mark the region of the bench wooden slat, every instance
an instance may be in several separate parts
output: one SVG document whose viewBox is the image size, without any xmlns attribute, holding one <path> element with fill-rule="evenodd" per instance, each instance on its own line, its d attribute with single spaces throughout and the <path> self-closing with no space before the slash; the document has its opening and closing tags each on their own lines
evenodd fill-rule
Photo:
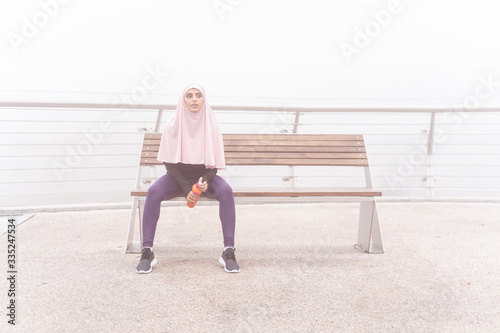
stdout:
<svg viewBox="0 0 500 333">
<path fill-rule="evenodd" d="M 159 145 L 155 146 L 143 146 L 143 152 L 146 151 L 156 152 L 156 154 L 159 150 Z"/>
<path fill-rule="evenodd" d="M 301 141 L 301 139 L 297 138 L 286 140 L 256 140 L 255 137 L 253 139 L 245 140 L 224 140 L 224 146 L 239 146 L 243 145 L 256 147 L 263 146 L 288 146 L 305 147 L 309 146 L 314 147 L 320 146 L 337 147 L 364 147 L 364 144 L 362 140 L 318 140 L 320 141 L 307 140 Z M 154 140 L 148 139 L 143 141 L 143 145 L 148 146 L 159 146 L 161 140 Z"/>
<path fill-rule="evenodd" d="M 311 159 L 306 158 L 302 159 L 292 158 L 293 159 L 270 158 L 226 158 L 226 165 L 265 165 L 274 166 L 278 165 L 295 166 L 352 166 L 359 167 L 368 165 L 366 159 Z M 164 163 L 152 158 L 141 158 L 141 165 L 161 165 Z"/>
<path fill-rule="evenodd" d="M 362 140 L 363 135 L 359 134 L 223 134 L 224 140 L 241 140 L 245 141 L 258 139 L 259 140 L 287 140 L 291 137 L 299 138 L 302 140 L 336 140 L 345 141 L 358 140 Z M 145 133 L 145 139 L 157 140 L 161 140 L 162 133 Z"/>
<path fill-rule="evenodd" d="M 319 197 L 329 196 L 328 197 L 350 196 L 373 197 L 382 195 L 382 193 L 368 188 L 327 188 L 323 189 L 315 188 L 299 188 L 291 189 L 285 188 L 281 189 L 273 188 L 242 188 L 238 189 L 233 189 L 233 193 L 235 197 L 294 197 L 300 196 Z M 131 192 L 131 196 L 147 196 L 147 188 L 139 188 L 141 189 L 136 189 Z M 181 195 L 177 197 L 182 197 Z"/>
<path fill-rule="evenodd" d="M 300 166 L 363 166 L 367 166 L 367 160 L 365 159 L 298 159 L 264 158 L 248 158 L 242 159 L 226 158 L 226 165 L 267 165 L 272 166 L 277 165 Z"/>
<path fill-rule="evenodd" d="M 243 141 L 235 140 L 224 140 L 225 145 L 240 145 L 244 142 L 244 145 L 255 146 L 296 146 L 300 147 L 309 146 L 326 146 L 349 147 L 363 147 L 364 145 L 363 140 L 342 141 L 338 140 L 312 141 L 313 140 L 302 141 L 298 138 L 291 139 L 287 140 L 272 141 L 256 140 L 247 140 Z"/>
<path fill-rule="evenodd" d="M 224 149 L 226 153 L 231 152 L 273 152 L 313 152 L 336 153 L 343 153 L 352 152 L 365 153 L 366 151 L 365 147 L 358 147 L 354 146 L 350 147 L 322 146 L 269 146 L 257 146 L 229 145 L 225 145 Z"/>
<path fill-rule="evenodd" d="M 226 152 L 225 156 L 227 160 L 228 159 L 257 159 L 267 159 L 271 158 L 280 159 L 366 159 L 366 153 L 334 153 L 312 152 Z"/>
<path fill-rule="evenodd" d="M 143 143 L 143 145 L 154 146 L 159 146 L 161 141 L 162 140 L 155 140 L 147 139 L 147 140 L 145 139 Z"/>
<path fill-rule="evenodd" d="M 232 157 L 236 158 L 245 156 L 250 157 L 263 156 L 278 157 L 278 153 L 281 158 L 291 158 L 291 154 L 298 157 L 322 158 L 324 157 L 329 158 L 366 158 L 366 154 L 364 149 L 358 150 L 358 148 L 343 147 L 335 149 L 335 147 L 306 147 L 303 149 L 298 151 L 292 147 L 285 147 L 286 149 L 275 148 L 271 147 L 262 147 L 256 148 L 241 146 L 243 147 L 231 146 L 233 149 L 225 149 L 225 156 L 230 158 Z M 156 158 L 158 153 L 158 147 L 144 147 L 141 156 L 143 157 Z"/>
<path fill-rule="evenodd" d="M 323 188 L 325 189 L 317 188 L 298 188 L 292 189 L 286 188 L 282 189 L 272 188 L 242 188 L 234 190 L 234 195 L 238 197 L 253 196 L 284 196 L 282 197 L 306 196 L 367 196 L 365 197 L 381 196 L 383 193 L 366 188 Z"/>
<path fill-rule="evenodd" d="M 296 152 L 292 153 L 282 152 L 236 152 L 226 152 L 225 155 L 226 159 L 244 159 L 267 158 L 295 159 L 308 159 L 312 158 L 319 159 L 366 159 L 366 153 L 344 153 L 302 152 Z M 143 151 L 140 157 L 147 158 L 156 159 L 158 151 Z"/>
<path fill-rule="evenodd" d="M 162 136 L 162 133 L 145 133 L 144 135 L 144 139 L 151 139 L 160 140 Z"/>
<path fill-rule="evenodd" d="M 359 134 L 292 134 L 224 134 L 223 137 L 224 141 L 229 140 L 235 140 L 248 141 L 252 140 L 265 141 L 287 141 L 291 138 L 297 139 L 303 141 L 310 141 L 308 140 L 317 141 L 351 141 L 362 140 L 363 136 Z"/>
<path fill-rule="evenodd" d="M 141 153 L 141 157 L 143 158 L 156 159 L 158 154 L 158 151 L 144 151 Z"/>
<path fill-rule="evenodd" d="M 155 158 L 141 158 L 141 160 L 140 164 L 143 166 L 159 165 L 163 165 L 163 162 L 158 161 L 155 156 Z"/>
</svg>

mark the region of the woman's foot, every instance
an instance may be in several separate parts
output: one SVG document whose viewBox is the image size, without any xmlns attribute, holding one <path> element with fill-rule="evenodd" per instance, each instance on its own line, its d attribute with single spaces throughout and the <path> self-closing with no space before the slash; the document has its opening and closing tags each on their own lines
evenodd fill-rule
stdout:
<svg viewBox="0 0 500 333">
<path fill-rule="evenodd" d="M 237 262 L 236 263 L 235 253 L 234 255 L 235 249 L 232 247 L 226 247 L 223 252 L 219 260 L 220 264 L 223 266 L 225 271 L 229 273 L 236 273 L 240 272 L 240 268 Z"/>
<path fill-rule="evenodd" d="M 137 267 L 136 270 L 137 273 L 149 273 L 152 271 L 152 267 L 156 265 L 157 261 L 153 253 L 150 248 L 143 248 L 140 262 Z"/>
</svg>

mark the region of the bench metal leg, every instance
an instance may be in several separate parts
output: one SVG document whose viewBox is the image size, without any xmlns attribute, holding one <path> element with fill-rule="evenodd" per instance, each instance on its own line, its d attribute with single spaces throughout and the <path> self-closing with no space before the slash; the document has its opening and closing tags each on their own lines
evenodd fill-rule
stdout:
<svg viewBox="0 0 500 333">
<path fill-rule="evenodd" d="M 136 197 L 134 197 L 132 208 L 131 216 L 128 231 L 127 244 L 126 249 L 126 253 L 141 253 L 141 248 L 140 244 L 134 244 L 134 236 L 135 226 L 137 218 L 137 212 L 139 208 L 139 204 L 140 200 Z M 141 214 L 139 211 L 139 224 L 141 240 L 142 240 L 142 235 Z"/>
<path fill-rule="evenodd" d="M 358 232 L 358 243 L 354 246 L 358 249 L 364 252 L 371 253 L 384 253 L 380 227 L 376 201 L 362 201 L 360 204 L 360 216 Z"/>
<path fill-rule="evenodd" d="M 139 252 L 142 252 L 143 232 L 143 217 L 145 202 L 144 198 L 143 200 L 139 199 L 139 233 L 140 237 L 139 244 Z"/>
</svg>

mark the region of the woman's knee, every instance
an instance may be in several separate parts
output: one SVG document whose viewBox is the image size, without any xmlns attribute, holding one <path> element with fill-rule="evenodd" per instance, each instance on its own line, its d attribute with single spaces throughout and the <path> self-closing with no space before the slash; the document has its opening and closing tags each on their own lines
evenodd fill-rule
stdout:
<svg viewBox="0 0 500 333">
<path fill-rule="evenodd" d="M 219 187 L 218 192 L 219 199 L 222 198 L 233 198 L 234 196 L 232 188 L 227 182 L 223 182 L 225 183 L 221 183 Z"/>
<path fill-rule="evenodd" d="M 152 198 L 161 201 L 165 200 L 165 197 L 170 194 L 176 193 L 178 190 L 178 186 L 173 178 L 168 174 L 166 174 L 153 183 L 153 184 L 148 190 L 147 195 L 147 199 Z"/>
<path fill-rule="evenodd" d="M 160 200 L 163 198 L 164 194 L 162 189 L 161 186 L 155 186 L 155 184 L 154 184 L 148 189 L 147 194 L 147 199 L 154 199 L 162 201 Z"/>
</svg>

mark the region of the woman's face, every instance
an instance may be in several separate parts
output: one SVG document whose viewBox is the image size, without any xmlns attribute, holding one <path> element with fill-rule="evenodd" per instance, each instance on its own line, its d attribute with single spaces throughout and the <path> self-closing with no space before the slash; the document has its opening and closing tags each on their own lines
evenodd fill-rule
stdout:
<svg viewBox="0 0 500 333">
<path fill-rule="evenodd" d="M 189 111 L 193 112 L 197 112 L 201 110 L 201 109 L 204 104 L 204 96 L 198 89 L 192 88 L 186 92 L 184 96 L 184 100 L 185 104 Z"/>
</svg>

